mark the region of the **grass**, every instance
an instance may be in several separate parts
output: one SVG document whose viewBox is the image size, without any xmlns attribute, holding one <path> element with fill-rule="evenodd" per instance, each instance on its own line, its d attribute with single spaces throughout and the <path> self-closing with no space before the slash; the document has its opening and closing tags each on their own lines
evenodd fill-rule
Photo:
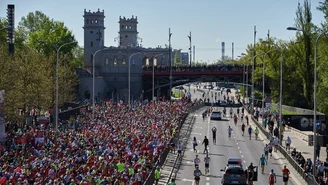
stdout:
<svg viewBox="0 0 328 185">
<path fill-rule="evenodd" d="M 299 113 L 291 111 L 285 110 L 283 108 L 282 113 L 284 115 L 298 115 Z M 278 111 L 278 107 L 276 107 L 272 106 L 271 109 L 272 110 Z"/>
</svg>

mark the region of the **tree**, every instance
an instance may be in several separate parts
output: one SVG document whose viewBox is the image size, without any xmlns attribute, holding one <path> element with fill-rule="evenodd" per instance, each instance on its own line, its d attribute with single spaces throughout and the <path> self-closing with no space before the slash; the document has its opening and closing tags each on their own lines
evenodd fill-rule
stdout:
<svg viewBox="0 0 328 185">
<path fill-rule="evenodd" d="M 312 98 L 313 92 L 313 73 L 314 69 L 313 64 L 313 60 L 311 60 L 310 56 L 312 56 L 312 32 L 314 27 L 312 23 L 312 19 L 311 6 L 309 1 L 308 0 L 304 0 L 304 2 L 303 6 L 299 3 L 297 8 L 295 21 L 296 23 L 296 27 L 300 28 L 303 35 L 299 35 L 298 38 L 300 41 L 304 43 L 305 57 L 302 61 L 301 59 L 299 65 L 297 65 L 297 69 L 301 74 L 301 78 L 303 82 L 303 91 L 306 102 L 305 108 L 312 108 L 313 102 Z"/>
</svg>

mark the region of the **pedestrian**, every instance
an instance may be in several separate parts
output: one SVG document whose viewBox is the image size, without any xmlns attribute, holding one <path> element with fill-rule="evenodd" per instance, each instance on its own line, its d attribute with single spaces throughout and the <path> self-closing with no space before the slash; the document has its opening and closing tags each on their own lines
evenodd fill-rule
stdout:
<svg viewBox="0 0 328 185">
<path fill-rule="evenodd" d="M 208 149 L 207 148 L 209 144 L 209 141 L 207 137 L 205 136 L 203 141 L 202 144 L 204 144 L 204 149 L 203 153 L 207 152 L 208 154 Z"/>
<path fill-rule="evenodd" d="M 320 147 L 319 143 L 317 143 L 316 148 L 316 156 L 318 160 L 320 157 L 320 151 L 321 147 Z"/>
<path fill-rule="evenodd" d="M 194 137 L 193 140 L 193 148 L 194 152 L 197 152 L 196 146 L 198 145 L 196 137 Z"/>
</svg>

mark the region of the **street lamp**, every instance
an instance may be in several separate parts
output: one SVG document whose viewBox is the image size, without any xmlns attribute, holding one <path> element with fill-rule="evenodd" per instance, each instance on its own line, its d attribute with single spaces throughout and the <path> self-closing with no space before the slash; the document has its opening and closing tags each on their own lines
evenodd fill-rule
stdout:
<svg viewBox="0 0 328 185">
<path fill-rule="evenodd" d="M 157 57 L 162 55 L 164 54 L 157 54 L 159 55 L 155 55 L 153 58 L 153 67 L 152 82 L 152 94 L 153 106 L 155 103 L 154 99 L 155 95 L 155 91 L 154 93 L 155 89 L 154 91 L 155 87 L 155 84 L 154 86 L 155 82 L 155 76 L 154 78 L 155 74 L 155 69 L 154 71 L 155 65 L 155 58 L 156 60 L 156 66 L 157 64 Z"/>
<path fill-rule="evenodd" d="M 73 44 L 77 44 L 78 42 L 76 41 L 72 41 L 74 42 L 65 43 L 58 47 L 55 44 L 54 47 L 56 50 L 57 59 L 56 60 L 56 95 L 55 116 L 55 130 L 58 131 L 58 127 L 59 111 L 59 52 L 61 48 L 67 45 Z M 40 43 L 45 43 L 47 42 L 43 40 L 39 40 Z"/>
<path fill-rule="evenodd" d="M 94 112 L 95 106 L 95 75 L 96 77 L 95 72 L 95 62 L 96 54 L 102 51 L 110 49 L 108 48 L 104 48 L 102 49 L 97 50 L 94 54 L 93 52 L 93 70 L 92 74 L 93 72 L 93 77 L 92 82 L 93 80 L 92 89 L 92 108 L 93 106 L 92 111 L 92 116 L 93 120 L 95 118 L 94 116 L 95 110 Z"/>
<path fill-rule="evenodd" d="M 132 54 L 131 54 L 129 58 L 128 65 L 129 65 L 128 70 L 128 97 L 129 95 L 128 100 L 128 104 L 130 110 L 131 107 L 131 101 L 130 103 L 131 99 L 131 58 L 136 55 L 141 54 L 141 52 L 137 52 Z"/>
</svg>

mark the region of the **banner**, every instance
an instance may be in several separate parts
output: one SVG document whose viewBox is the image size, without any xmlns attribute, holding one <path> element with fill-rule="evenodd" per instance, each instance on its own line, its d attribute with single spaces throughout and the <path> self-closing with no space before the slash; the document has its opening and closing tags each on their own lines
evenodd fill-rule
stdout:
<svg viewBox="0 0 328 185">
<path fill-rule="evenodd" d="M 5 115 L 4 117 L 5 111 L 4 112 L 5 102 L 5 90 L 0 90 L 0 141 L 4 141 L 6 136 L 5 131 Z"/>
</svg>

